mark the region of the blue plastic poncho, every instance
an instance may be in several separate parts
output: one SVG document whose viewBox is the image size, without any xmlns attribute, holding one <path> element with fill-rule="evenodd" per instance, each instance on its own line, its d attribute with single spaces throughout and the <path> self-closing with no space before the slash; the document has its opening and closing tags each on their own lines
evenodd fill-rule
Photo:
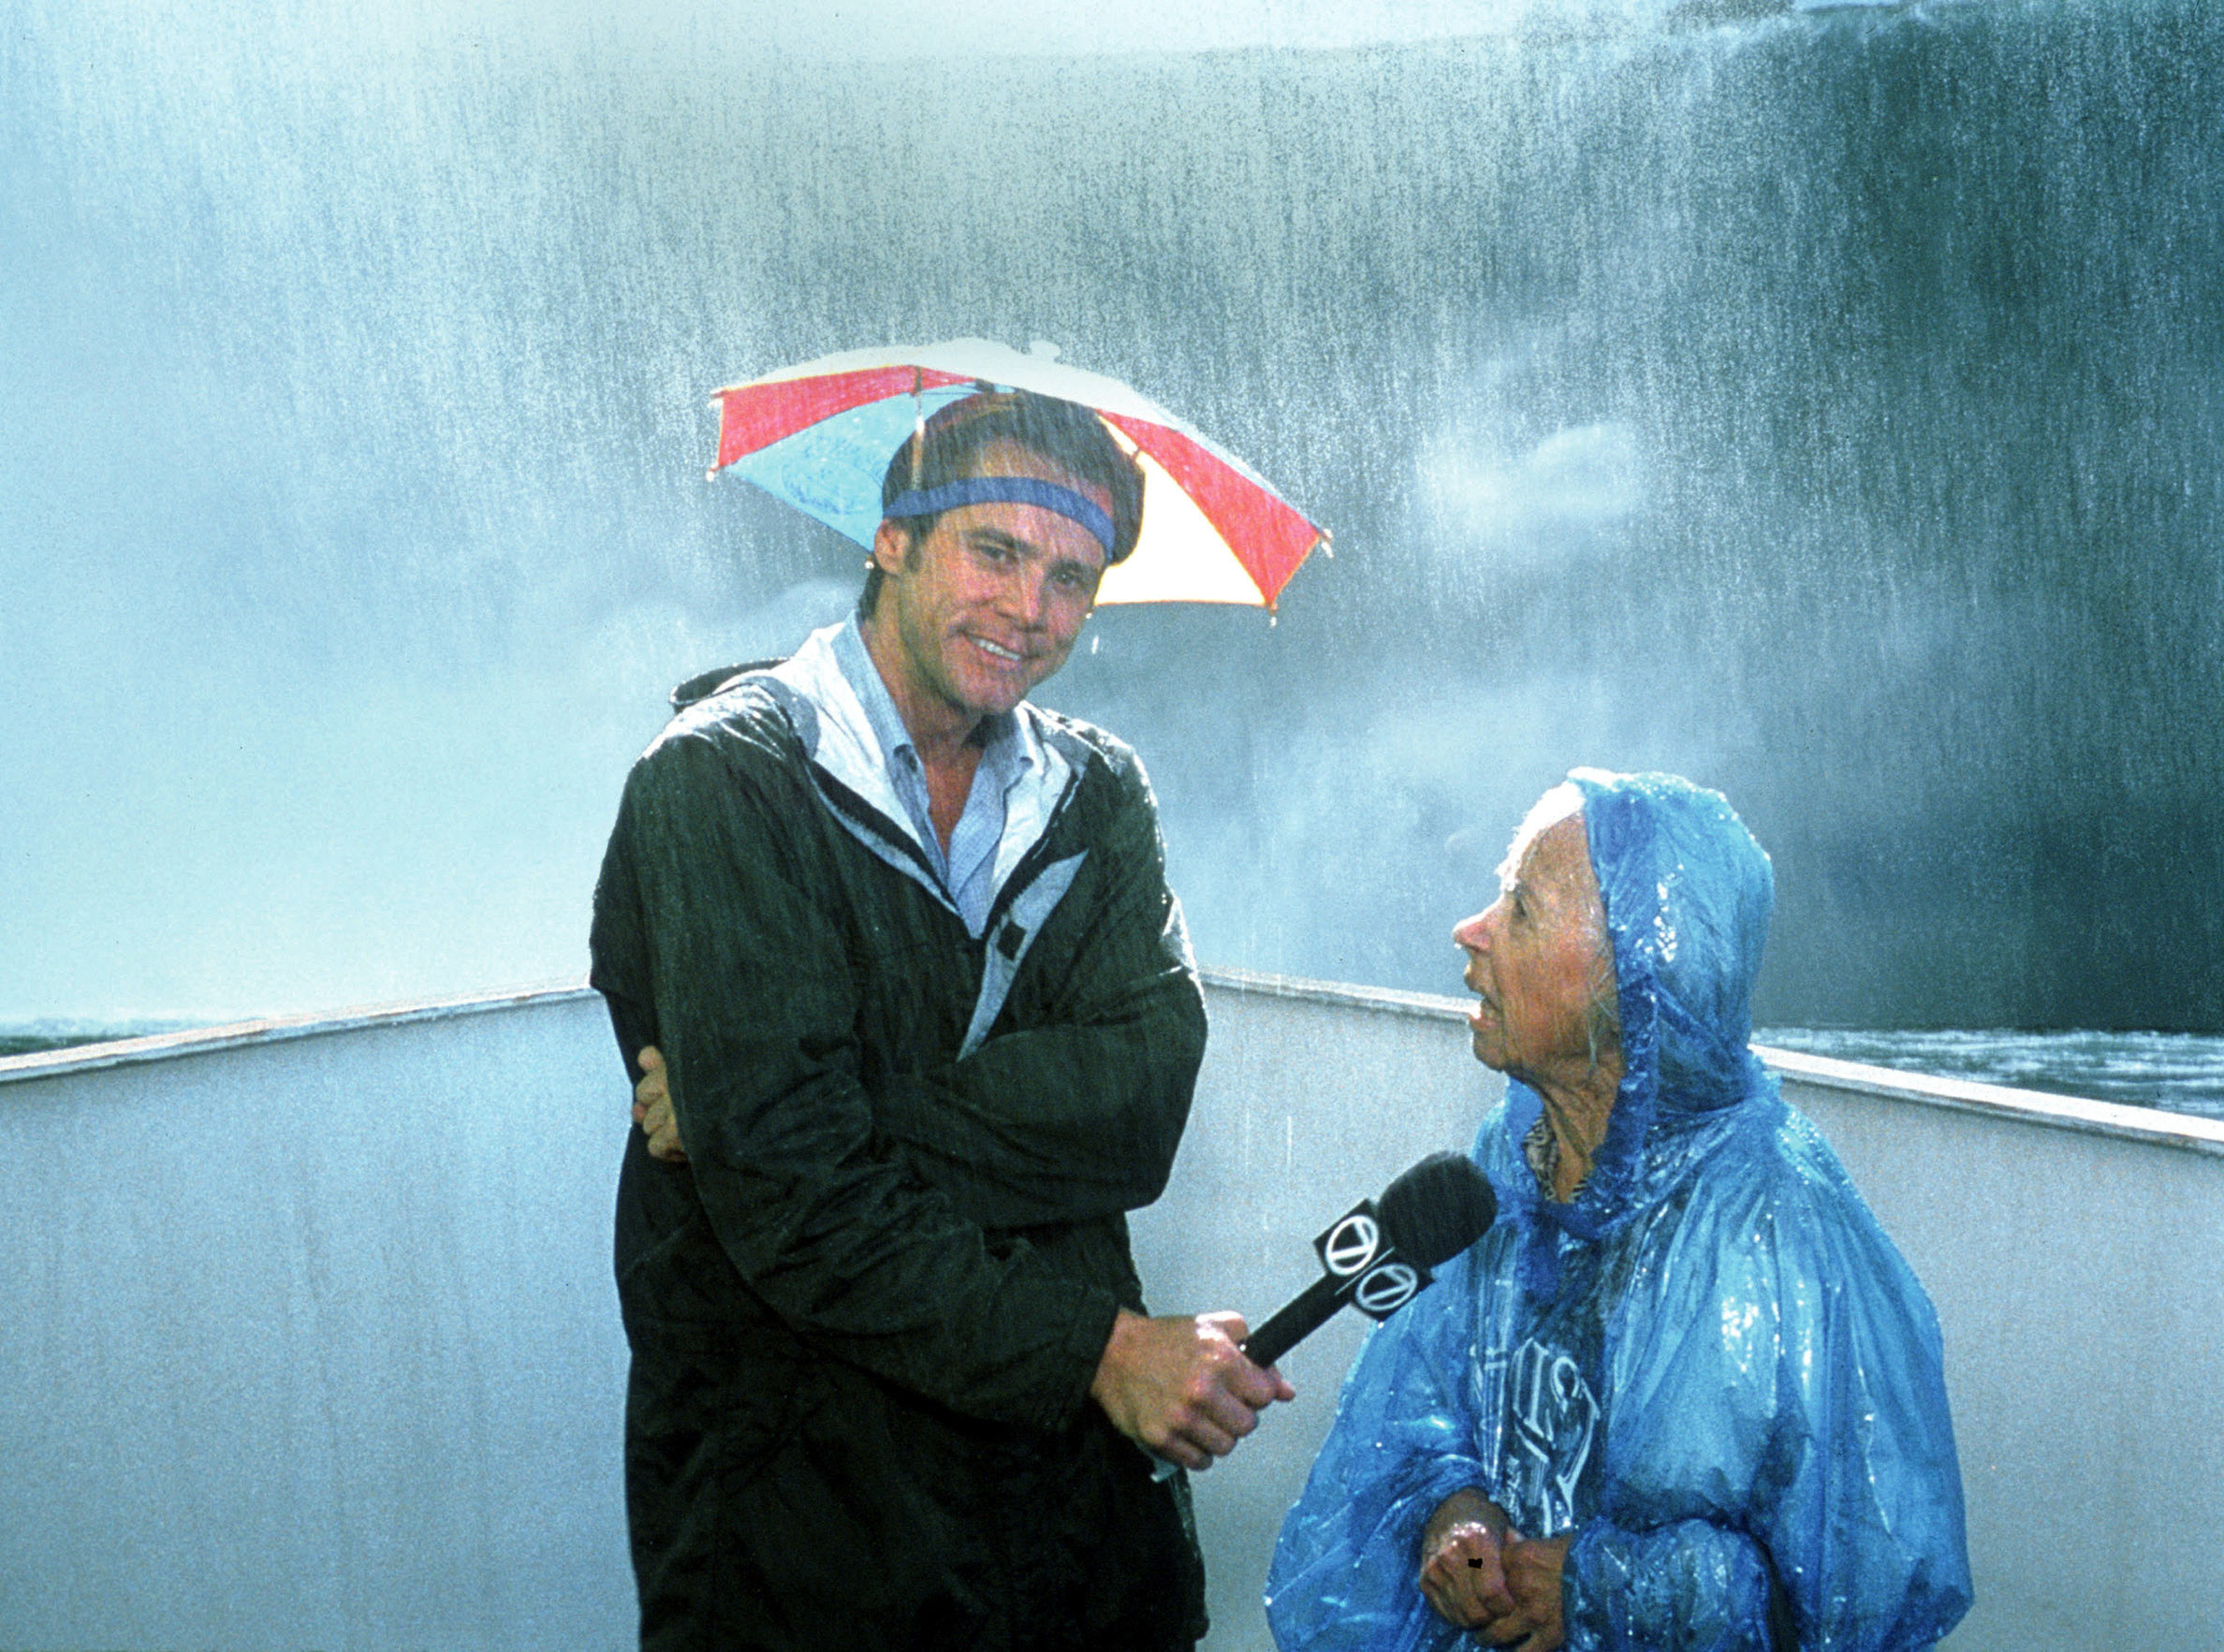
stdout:
<svg viewBox="0 0 2224 1652">
<path fill-rule="evenodd" d="M 1809 1651 L 1928 1647 L 1970 1604 L 1960 1479 L 1943 1385 L 1939 1332 L 1926 1295 L 1823 1141 L 1748 1051 L 1749 1003 L 1774 896 L 1769 861 L 1721 797 L 1673 777 L 1575 771 L 1616 962 L 1626 1073 L 1589 1177 L 1567 1203 L 1546 1199 L 1520 1148 L 1542 1103 L 1519 1082 L 1484 1123 L 1473 1152 L 1500 1199 L 1500 1220 L 1414 1304 L 1372 1333 L 1346 1383 L 1335 1425 L 1280 1534 L 1268 1581 L 1268 1618 L 1284 1652 L 1473 1645 L 1428 1607 L 1416 1586 L 1422 1526 L 1454 1490 L 1480 1488 L 1530 1538 L 1573 1532 L 1562 1578 L 1568 1646 L 1670 1652 L 1771 1646 L 1771 1615 Z"/>
</svg>

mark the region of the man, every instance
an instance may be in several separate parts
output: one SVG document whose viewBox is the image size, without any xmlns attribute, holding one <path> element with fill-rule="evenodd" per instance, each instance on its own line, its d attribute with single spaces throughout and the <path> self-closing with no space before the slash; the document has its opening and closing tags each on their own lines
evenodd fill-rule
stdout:
<svg viewBox="0 0 2224 1652">
<path fill-rule="evenodd" d="M 592 972 L 642 1086 L 621 1181 L 617 1265 L 629 1342 L 628 1498 L 645 1647 L 1178 1647 L 1203 1632 L 1201 1569 L 1180 1475 L 1226 1453 L 1289 1385 L 1241 1358 L 1239 1317 L 1144 1318 L 1123 1214 L 1156 1198 L 1171 1168 L 1206 1036 L 1201 999 L 1140 765 L 1119 741 L 1026 701 L 1071 652 L 1105 565 L 1131 550 L 1140 526 L 1141 475 L 1089 412 L 1036 396 L 981 394 L 938 413 L 890 463 L 860 612 L 774 668 L 746 671 L 679 714 L 633 771 L 597 888 Z"/>
<path fill-rule="evenodd" d="M 1473 1054 L 1513 1080 L 1475 1148 L 1498 1195 L 1500 1221 L 1420 1300 L 1372 1335 L 1346 1386 L 1334 1429 L 1280 1537 L 1269 1581 L 1269 1618 L 1286 1652 L 1489 1645 L 1591 1652 L 1909 1652 L 1940 1640 L 1971 1603 L 1961 1496 L 1936 1321 L 1924 1294 L 1813 1127 L 1786 1104 L 1746 1043 L 1774 884 L 1768 860 L 1721 797 L 1675 778 L 1577 771 L 1532 810 L 1502 868 L 1500 899 L 1453 931 L 1468 957 Z"/>
</svg>

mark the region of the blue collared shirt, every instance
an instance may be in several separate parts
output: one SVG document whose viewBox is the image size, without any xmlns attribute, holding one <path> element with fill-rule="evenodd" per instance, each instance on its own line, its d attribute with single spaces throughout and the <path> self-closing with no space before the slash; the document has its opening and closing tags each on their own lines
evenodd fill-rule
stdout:
<svg viewBox="0 0 2224 1652">
<path fill-rule="evenodd" d="M 966 802 L 944 852 L 932 822 L 929 797 L 916 747 L 866 647 L 855 616 L 842 624 L 832 644 L 836 662 L 861 702 L 881 750 L 892 787 L 908 812 L 922 849 L 973 937 L 981 937 L 995 891 L 996 852 L 1006 824 L 1005 793 L 1043 760 L 1029 731 L 1016 712 L 985 717 L 977 733 L 983 748 Z"/>
</svg>

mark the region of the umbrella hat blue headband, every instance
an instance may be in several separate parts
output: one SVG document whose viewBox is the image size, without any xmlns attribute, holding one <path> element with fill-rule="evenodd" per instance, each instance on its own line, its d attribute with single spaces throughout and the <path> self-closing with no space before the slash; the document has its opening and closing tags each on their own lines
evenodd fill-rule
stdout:
<svg viewBox="0 0 2224 1652">
<path fill-rule="evenodd" d="M 1094 502 L 1070 488 L 1031 477 L 978 476 L 963 478 L 932 489 L 905 490 L 884 507 L 883 515 L 889 519 L 926 517 L 968 504 L 993 503 L 1021 504 L 1046 509 L 1072 519 L 1090 532 L 1102 547 L 1107 563 L 1114 559 L 1115 531 L 1111 516 Z"/>
</svg>

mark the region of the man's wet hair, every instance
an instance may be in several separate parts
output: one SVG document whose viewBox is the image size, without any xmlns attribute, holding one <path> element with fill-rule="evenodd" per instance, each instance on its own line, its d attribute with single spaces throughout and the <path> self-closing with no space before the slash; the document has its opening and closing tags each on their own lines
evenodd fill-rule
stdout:
<svg viewBox="0 0 2224 1652">
<path fill-rule="evenodd" d="M 1026 391 L 984 391 L 941 408 L 915 432 L 898 449 L 885 473 L 881 495 L 884 512 L 905 492 L 929 490 L 979 475 L 981 453 L 997 442 L 1016 445 L 1058 466 L 1078 482 L 1108 492 L 1114 536 L 1105 565 L 1120 563 L 1134 548 L 1140 532 L 1144 479 L 1139 467 L 1112 437 L 1097 415 L 1079 404 Z M 860 619 L 871 617 L 885 576 L 876 563 L 870 563 L 857 608 Z M 914 545 L 931 534 L 940 515 L 899 518 Z"/>
</svg>

